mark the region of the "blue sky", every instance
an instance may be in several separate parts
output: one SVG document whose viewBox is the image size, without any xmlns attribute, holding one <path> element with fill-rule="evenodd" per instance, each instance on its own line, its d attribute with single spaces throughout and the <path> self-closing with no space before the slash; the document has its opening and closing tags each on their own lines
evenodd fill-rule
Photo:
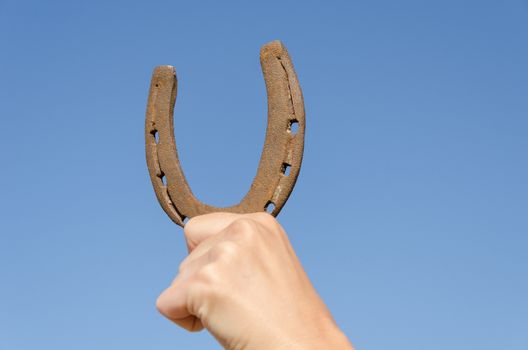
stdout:
<svg viewBox="0 0 528 350">
<path fill-rule="evenodd" d="M 528 2 L 524 0 L 366 1 L 83 1 L 44 1 L 0 0 L 0 98 L 1 104 L 0 183 L 0 349 L 211 349 L 220 348 L 207 333 L 187 334 L 158 315 L 154 305 L 157 294 L 169 284 L 186 252 L 181 230 L 168 219 L 156 201 L 144 161 L 143 126 L 150 75 L 155 65 L 176 65 L 180 84 L 175 112 L 176 137 L 184 169 L 195 194 L 203 201 L 220 206 L 236 203 L 245 194 L 256 171 L 266 124 L 266 96 L 258 58 L 260 45 L 280 38 L 289 49 L 304 93 L 307 116 L 305 158 L 297 186 L 279 217 L 316 287 L 357 349 L 528 349 L 528 167 L 526 156 L 528 145 Z"/>
</svg>

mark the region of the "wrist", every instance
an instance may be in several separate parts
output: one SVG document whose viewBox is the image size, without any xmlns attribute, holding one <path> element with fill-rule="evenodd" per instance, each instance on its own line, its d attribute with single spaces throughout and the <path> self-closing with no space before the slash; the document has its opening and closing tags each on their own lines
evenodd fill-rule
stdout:
<svg viewBox="0 0 528 350">
<path fill-rule="evenodd" d="M 317 333 L 315 333 L 313 337 L 300 348 L 304 350 L 312 349 L 316 350 L 317 349 L 348 350 L 355 350 L 347 337 L 339 328 L 333 320 L 329 320 L 326 325 L 321 327 Z"/>
<path fill-rule="evenodd" d="M 322 349 L 343 350 L 354 350 L 354 348 L 347 337 L 339 328 L 336 324 L 333 319 L 325 319 L 320 321 L 316 327 L 303 327 L 306 331 L 306 333 L 300 336 L 295 339 L 291 339 L 275 349 L 277 350 L 318 350 Z"/>
</svg>

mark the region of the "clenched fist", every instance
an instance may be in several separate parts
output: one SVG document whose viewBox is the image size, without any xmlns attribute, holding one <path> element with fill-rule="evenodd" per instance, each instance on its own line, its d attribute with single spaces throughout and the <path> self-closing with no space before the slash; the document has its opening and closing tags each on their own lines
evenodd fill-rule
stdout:
<svg viewBox="0 0 528 350">
<path fill-rule="evenodd" d="M 285 232 L 276 220 L 267 213 L 241 214 L 216 213 L 193 218 L 186 225 L 184 231 L 190 254 L 181 264 L 178 275 L 170 287 L 161 294 L 157 301 L 158 310 L 172 321 L 190 331 L 209 330 L 226 349 L 262 350 L 303 349 L 353 349 L 345 336 L 338 328 L 328 310 L 312 286 L 292 248 Z"/>
</svg>

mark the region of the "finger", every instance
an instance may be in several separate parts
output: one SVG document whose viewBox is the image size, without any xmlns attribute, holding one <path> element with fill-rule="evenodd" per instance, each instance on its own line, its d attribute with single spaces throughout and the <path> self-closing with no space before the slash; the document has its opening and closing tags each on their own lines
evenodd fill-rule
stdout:
<svg viewBox="0 0 528 350">
<path fill-rule="evenodd" d="M 227 227 L 235 220 L 243 216 L 242 214 L 226 213 L 213 213 L 199 216 L 193 218 L 188 221 L 184 228 L 184 233 L 189 251 L 191 252 L 201 243 L 211 237 L 222 231 Z"/>
<path fill-rule="evenodd" d="M 269 214 L 261 213 L 263 215 L 253 214 L 242 214 L 216 213 L 197 217 L 200 221 L 196 220 L 194 226 L 190 227 L 188 233 L 189 237 L 193 237 L 197 236 L 201 238 L 207 237 L 195 246 L 193 245 L 189 256 L 182 262 L 181 266 L 186 268 L 192 263 L 207 255 L 214 258 L 208 254 L 213 247 L 226 239 L 224 233 L 228 232 L 235 224 L 240 223 L 237 227 L 240 231 L 242 225 L 246 230 L 248 223 L 252 223 L 251 228 L 256 229 L 257 227 L 264 226 L 267 220 L 270 220 L 268 216 L 275 222 L 273 218 Z M 213 226 L 217 222 L 222 221 L 213 228 L 220 230 L 213 234 L 207 234 L 207 229 L 209 225 L 207 221 L 214 221 Z M 233 240 L 236 236 L 231 235 L 228 239 Z M 241 223 L 243 219 L 243 225 Z"/>
<path fill-rule="evenodd" d="M 163 291 L 158 298 L 156 302 L 156 306 L 159 312 L 166 317 L 172 320 L 184 319 L 191 316 L 187 308 L 186 302 L 187 296 L 187 286 L 185 282 L 189 279 L 181 273 L 174 281 L 172 285 Z"/>
<path fill-rule="evenodd" d="M 168 318 L 179 326 L 191 332 L 198 332 L 204 329 L 204 327 L 201 321 L 195 316 L 192 316 L 192 315 L 182 319 L 174 319 Z"/>
<path fill-rule="evenodd" d="M 185 266 L 167 289 L 163 291 L 157 300 L 156 305 L 160 313 L 172 321 L 184 328 L 190 331 L 197 331 L 202 330 L 203 326 L 199 319 L 195 319 L 189 304 L 201 300 L 193 295 L 192 290 L 197 290 L 190 287 L 193 282 L 193 277 L 198 270 L 207 263 L 207 256 L 200 259 L 196 259 L 186 262 Z M 189 255 L 184 262 L 190 258 Z M 200 294 L 195 292 L 194 294 Z"/>
</svg>

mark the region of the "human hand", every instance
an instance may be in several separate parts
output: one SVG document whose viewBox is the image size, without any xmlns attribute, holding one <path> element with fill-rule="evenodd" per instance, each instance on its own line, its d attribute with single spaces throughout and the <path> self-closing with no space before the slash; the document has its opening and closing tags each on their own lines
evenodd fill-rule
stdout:
<svg viewBox="0 0 528 350">
<path fill-rule="evenodd" d="M 190 254 L 181 264 L 178 275 L 170 287 L 161 294 L 157 301 L 157 307 L 162 314 L 180 326 L 190 331 L 209 330 L 226 349 L 262 350 L 303 349 L 354 349 L 337 326 L 327 308 L 316 292 L 303 269 L 283 229 L 271 215 L 264 213 L 242 214 L 215 213 L 192 218 L 185 226 L 184 231 Z"/>
</svg>

